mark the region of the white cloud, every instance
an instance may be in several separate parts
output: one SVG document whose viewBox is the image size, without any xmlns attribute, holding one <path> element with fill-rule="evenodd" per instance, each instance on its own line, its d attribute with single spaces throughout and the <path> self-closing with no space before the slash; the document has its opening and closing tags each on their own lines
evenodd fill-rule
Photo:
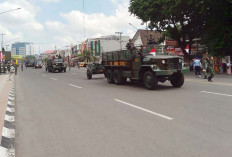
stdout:
<svg viewBox="0 0 232 157">
<path fill-rule="evenodd" d="M 41 23 L 36 20 L 36 16 L 40 9 L 36 6 L 31 3 L 27 0 L 6 0 L 2 2 L 0 2 L 0 8 L 5 8 L 1 10 L 4 12 L 5 11 L 12 10 L 18 8 L 22 8 L 19 10 L 17 10 L 0 15 L 0 33 L 4 33 L 5 34 L 4 38 L 4 41 L 13 39 L 18 38 L 22 41 L 28 41 L 30 42 L 35 39 L 40 38 L 43 34 L 44 27 Z M 15 40 L 11 41 L 15 43 Z"/>
<path fill-rule="evenodd" d="M 131 23 L 136 26 L 136 27 L 141 28 L 141 21 L 135 17 L 131 16 L 129 12 L 128 11 L 129 3 L 118 4 L 118 0 L 111 0 L 112 2 L 117 3 L 117 8 L 114 14 L 109 16 L 106 15 L 102 13 L 86 14 L 85 15 L 85 30 L 83 27 L 83 16 L 82 12 L 75 10 L 72 11 L 68 13 L 60 13 L 60 16 L 64 19 L 64 23 L 57 21 L 47 21 L 45 24 L 46 28 L 55 33 L 60 35 L 61 38 L 66 41 L 74 42 L 86 39 L 86 38 L 97 37 L 104 35 L 110 35 L 114 34 L 119 31 L 124 33 L 124 35 L 134 35 L 133 33 L 131 34 L 131 32 L 136 32 L 135 28 L 132 27 L 128 24 Z M 58 38 L 54 39 L 57 40 Z"/>
<path fill-rule="evenodd" d="M 35 17 L 37 12 L 39 11 L 39 8 L 29 3 L 28 1 L 24 0 L 9 0 L 7 1 L 2 2 L 4 3 L 0 3 L 0 8 L 7 8 L 7 10 L 15 9 L 18 8 L 22 8 L 19 10 L 14 11 L 4 14 L 6 15 L 0 16 L 1 25 L 8 28 L 12 30 L 19 31 L 42 31 L 43 29 L 43 25 L 36 21 Z"/>
<path fill-rule="evenodd" d="M 60 2 L 60 0 L 40 0 L 47 3 L 56 3 Z"/>
</svg>

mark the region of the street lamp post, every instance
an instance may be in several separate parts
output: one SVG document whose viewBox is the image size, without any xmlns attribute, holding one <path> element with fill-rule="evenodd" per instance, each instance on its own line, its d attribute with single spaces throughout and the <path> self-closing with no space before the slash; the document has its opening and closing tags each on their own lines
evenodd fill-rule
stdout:
<svg viewBox="0 0 232 157">
<path fill-rule="evenodd" d="M 4 14 L 10 12 L 18 10 L 22 9 L 21 8 L 17 8 L 15 9 L 14 9 L 2 12 L 0 14 Z"/>
<path fill-rule="evenodd" d="M 13 9 L 2 12 L 0 12 L 0 15 L 3 14 L 14 11 L 22 9 L 20 8 L 15 8 L 17 9 Z M 1 52 L 0 53 L 2 53 L 3 43 L 3 35 L 5 34 L 2 34 L 2 38 L 1 47 Z M 2 61 L 2 58 L 0 58 L 0 61 Z"/>
</svg>

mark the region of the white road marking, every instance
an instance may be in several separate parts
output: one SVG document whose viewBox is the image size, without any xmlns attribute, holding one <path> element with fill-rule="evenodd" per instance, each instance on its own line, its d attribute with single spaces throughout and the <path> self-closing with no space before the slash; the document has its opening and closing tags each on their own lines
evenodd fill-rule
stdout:
<svg viewBox="0 0 232 157">
<path fill-rule="evenodd" d="M 15 155 L 15 149 L 7 149 L 3 147 L 0 147 L 0 157 L 14 157 Z"/>
<path fill-rule="evenodd" d="M 11 108 L 7 107 L 6 111 L 7 109 L 7 111 L 12 113 L 15 112 L 14 108 Z"/>
<path fill-rule="evenodd" d="M 8 104 L 12 106 L 16 105 L 13 103 L 15 102 L 10 101 L 8 101 Z"/>
<path fill-rule="evenodd" d="M 10 97 L 7 99 L 14 101 L 16 99 L 14 97 Z"/>
<path fill-rule="evenodd" d="M 69 84 L 70 86 L 75 87 L 81 89 L 82 87 L 71 84 Z"/>
<path fill-rule="evenodd" d="M 164 118 L 168 120 L 173 120 L 174 118 L 169 117 L 155 112 L 148 110 L 144 108 L 140 107 L 137 106 L 123 101 L 117 99 L 113 99 L 116 101 L 129 106 L 143 111 L 147 112 L 160 117 Z"/>
<path fill-rule="evenodd" d="M 58 79 L 52 78 L 49 79 L 56 80 Z"/>
<path fill-rule="evenodd" d="M 200 91 L 203 93 L 211 94 L 225 96 L 232 97 L 232 95 L 220 93 L 210 92 L 204 91 Z"/>
<path fill-rule="evenodd" d="M 42 76 L 45 77 L 47 76 L 43 74 Z"/>
<path fill-rule="evenodd" d="M 15 120 L 14 116 L 11 116 L 5 115 L 5 120 L 9 122 L 14 122 Z"/>
<path fill-rule="evenodd" d="M 9 138 L 14 138 L 15 136 L 15 130 L 14 129 L 10 129 L 3 127 L 2 134 L 2 136 Z"/>
</svg>

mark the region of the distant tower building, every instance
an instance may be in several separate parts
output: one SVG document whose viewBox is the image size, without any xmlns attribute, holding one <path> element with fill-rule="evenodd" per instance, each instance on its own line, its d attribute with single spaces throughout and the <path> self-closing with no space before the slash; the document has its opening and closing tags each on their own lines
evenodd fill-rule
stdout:
<svg viewBox="0 0 232 157">
<path fill-rule="evenodd" d="M 22 55 L 23 59 L 24 57 L 25 59 L 26 55 L 34 55 L 34 44 L 27 42 L 19 42 L 12 44 L 12 46 L 11 51 L 12 55 Z"/>
</svg>

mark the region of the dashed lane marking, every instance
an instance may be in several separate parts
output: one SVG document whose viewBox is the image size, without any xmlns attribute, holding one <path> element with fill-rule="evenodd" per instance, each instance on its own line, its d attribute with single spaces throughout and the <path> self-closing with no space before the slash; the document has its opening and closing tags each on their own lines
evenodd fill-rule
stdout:
<svg viewBox="0 0 232 157">
<path fill-rule="evenodd" d="M 81 89 L 82 87 L 71 84 L 68 85 L 70 86 Z"/>
<path fill-rule="evenodd" d="M 169 117 L 162 114 L 157 113 L 149 110 L 135 105 L 122 101 L 118 99 L 113 99 L 116 101 L 131 107 L 144 111 L 149 113 L 163 118 L 169 120 L 173 120 L 174 118 Z"/>
<path fill-rule="evenodd" d="M 49 78 L 56 81 L 58 79 L 53 78 Z"/>
<path fill-rule="evenodd" d="M 47 76 L 43 74 L 42 76 L 45 77 Z"/>
<path fill-rule="evenodd" d="M 205 91 L 200 91 L 203 93 L 211 94 L 225 96 L 232 97 L 232 95 L 220 93 L 211 92 Z"/>
</svg>

